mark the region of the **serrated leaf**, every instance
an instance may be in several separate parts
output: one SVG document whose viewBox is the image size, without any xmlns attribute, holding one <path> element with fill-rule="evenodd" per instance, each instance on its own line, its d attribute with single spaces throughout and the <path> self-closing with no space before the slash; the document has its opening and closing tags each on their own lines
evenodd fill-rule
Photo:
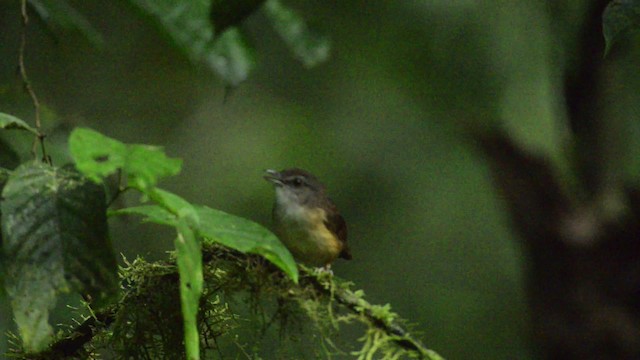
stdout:
<svg viewBox="0 0 640 360">
<path fill-rule="evenodd" d="M 285 6 L 278 0 L 268 0 L 265 5 L 265 10 L 268 16 L 271 20 L 275 29 L 285 42 L 296 58 L 302 62 L 307 67 L 313 67 L 327 60 L 329 56 L 331 48 L 329 38 L 310 29 L 301 16 L 295 11 Z"/>
<path fill-rule="evenodd" d="M 184 325 L 184 337 L 187 359 L 194 360 L 199 359 L 199 333 L 197 325 L 197 315 L 199 307 L 199 302 L 203 287 L 202 260 L 200 245 L 186 219 L 179 218 L 176 225 L 177 233 L 177 237 L 175 241 L 176 257 L 180 278 L 180 288 L 181 302 Z"/>
<path fill-rule="evenodd" d="M 106 299 L 115 287 L 117 280 L 115 259 L 107 236 L 106 209 L 104 189 L 84 179 L 77 172 L 53 167 L 40 163 L 30 163 L 17 168 L 10 176 L 2 192 L 3 200 L 0 204 L 6 287 L 11 300 L 15 319 L 25 347 L 29 352 L 43 350 L 51 339 L 52 329 L 48 322 L 49 311 L 55 306 L 57 293 L 75 290 L 99 301 Z"/>
<path fill-rule="evenodd" d="M 48 27 L 54 33 L 65 31 L 76 31 L 94 46 L 99 47 L 103 46 L 104 41 L 100 32 L 96 30 L 86 18 L 66 1 L 62 0 L 27 0 L 38 16 Z"/>
<path fill-rule="evenodd" d="M 206 60 L 209 65 L 225 83 L 233 87 L 238 86 L 242 81 L 246 80 L 255 67 L 257 62 L 254 49 L 248 44 L 238 29 L 233 28 L 228 30 L 218 37 L 211 50 L 206 56 Z"/>
<path fill-rule="evenodd" d="M 78 169 L 86 176 L 96 182 L 101 182 L 103 178 L 114 173 L 120 168 L 128 178 L 131 185 L 143 191 L 153 186 L 163 177 L 174 175 L 180 173 L 182 160 L 167 157 L 160 147 L 144 145 L 127 145 L 121 142 L 103 135 L 93 130 L 84 128 L 77 128 L 72 131 L 69 140 L 69 149 Z"/>
<path fill-rule="evenodd" d="M 260 225 L 252 221 L 204 206 L 195 206 L 200 221 L 200 225 L 196 232 L 207 241 L 213 241 L 244 253 L 254 253 L 263 256 L 284 271 L 296 284 L 298 280 L 298 272 L 296 264 L 292 256 L 288 250 L 272 232 Z"/>
<path fill-rule="evenodd" d="M 621 37 L 633 30 L 638 30 L 640 27 L 640 0 L 614 0 L 609 3 L 603 14 L 603 32 L 605 40 L 605 55 L 609 53 L 613 45 L 619 41 Z"/>
<path fill-rule="evenodd" d="M 38 131 L 34 128 L 30 126 L 22 120 L 12 115 L 4 113 L 0 113 L 0 129 L 16 129 L 28 131 L 36 135 L 38 134 Z"/>
</svg>

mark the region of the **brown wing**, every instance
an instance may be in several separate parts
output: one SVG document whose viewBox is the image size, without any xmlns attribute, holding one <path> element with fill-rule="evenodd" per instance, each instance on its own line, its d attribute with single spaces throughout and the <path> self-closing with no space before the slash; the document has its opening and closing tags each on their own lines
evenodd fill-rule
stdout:
<svg viewBox="0 0 640 360">
<path fill-rule="evenodd" d="M 332 214 L 330 214 L 325 222 L 325 226 L 333 233 L 337 236 L 337 237 L 342 243 L 343 247 L 339 256 L 340 257 L 348 260 L 352 259 L 349 247 L 347 243 L 347 228 L 346 223 L 343 217 L 336 211 L 332 211 Z"/>
</svg>

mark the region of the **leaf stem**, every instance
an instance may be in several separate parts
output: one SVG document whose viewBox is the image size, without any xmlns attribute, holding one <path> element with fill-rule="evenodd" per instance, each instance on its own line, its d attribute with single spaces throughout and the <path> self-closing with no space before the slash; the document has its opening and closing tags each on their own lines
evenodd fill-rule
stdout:
<svg viewBox="0 0 640 360">
<path fill-rule="evenodd" d="M 46 135 L 41 132 L 40 107 L 40 103 L 28 77 L 25 64 L 25 54 L 27 31 L 29 20 L 27 9 L 27 0 L 21 0 L 21 13 L 22 27 L 18 64 L 20 74 L 24 87 L 32 101 L 35 113 L 35 127 L 37 131 L 36 139 L 34 141 L 32 149 L 32 154 L 34 158 L 37 158 L 36 151 L 37 144 L 39 143 L 42 151 L 42 161 L 51 164 L 51 159 L 47 156 L 44 141 Z"/>
</svg>

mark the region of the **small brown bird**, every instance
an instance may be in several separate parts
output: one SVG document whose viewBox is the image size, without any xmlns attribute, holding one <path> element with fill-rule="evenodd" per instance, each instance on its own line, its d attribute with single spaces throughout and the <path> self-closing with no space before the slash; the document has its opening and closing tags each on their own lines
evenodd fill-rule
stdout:
<svg viewBox="0 0 640 360">
<path fill-rule="evenodd" d="M 295 259 L 309 265 L 328 268 L 333 261 L 338 257 L 350 260 L 352 257 L 347 242 L 347 227 L 345 221 L 338 211 L 334 203 L 327 197 L 324 185 L 318 181 L 316 177 L 301 169 L 293 168 L 280 171 L 266 170 L 264 178 L 273 184 L 275 188 L 276 197 L 273 209 L 273 218 L 275 225 L 275 232 L 292 254 Z"/>
</svg>

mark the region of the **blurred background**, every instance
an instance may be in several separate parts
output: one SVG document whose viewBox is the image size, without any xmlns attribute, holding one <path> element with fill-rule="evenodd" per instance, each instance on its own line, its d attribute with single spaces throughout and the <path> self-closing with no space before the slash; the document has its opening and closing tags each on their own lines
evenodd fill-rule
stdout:
<svg viewBox="0 0 640 360">
<path fill-rule="evenodd" d="M 575 60 L 570 54 L 585 16 L 587 1 L 478 1 L 459 0 L 384 2 L 313 1 L 289 2 L 312 25 L 331 38 L 330 60 L 309 70 L 293 58 L 261 12 L 254 13 L 242 25 L 257 50 L 258 67 L 248 80 L 225 95 L 225 84 L 204 66 L 192 64 L 150 23 L 119 2 L 71 1 L 103 35 L 104 45 L 98 49 L 72 33 L 56 38 L 32 20 L 27 36 L 26 64 L 35 90 L 44 106 L 43 126 L 47 129 L 54 165 L 69 161 L 64 149 L 67 131 L 76 126 L 90 127 L 125 142 L 161 145 L 169 155 L 184 159 L 182 174 L 160 184 L 188 199 L 269 225 L 273 188 L 261 178 L 263 169 L 299 167 L 316 174 L 326 185 L 349 225 L 349 241 L 355 259 L 334 264 L 335 275 L 354 281 L 372 303 L 389 304 L 420 333 L 426 345 L 449 359 L 534 359 L 524 285 L 525 262 L 504 201 L 493 186 L 487 161 L 468 137 L 470 130 L 501 129 L 529 152 L 548 157 L 559 174 L 568 172 L 570 135 L 563 95 L 564 74 Z M 16 70 L 21 27 L 18 2 L 0 0 L 0 110 L 31 121 L 33 114 Z M 111 235 L 117 252 L 160 260 L 173 245 L 171 235 L 151 225 L 138 225 L 135 235 L 117 219 L 112 219 Z M 621 139 L 609 156 L 630 159 L 618 173 L 628 177 L 636 174 L 638 150 Z M 640 104 L 630 85 L 611 98 L 620 105 L 611 117 L 624 120 Z M 637 124 L 621 120 L 610 137 L 627 139 L 638 133 Z M 622 59 L 611 72 L 611 78 L 638 82 Z M 0 299 L 0 332 L 12 327 L 7 299 Z M 0 353 L 6 349 L 6 337 L 1 338 Z M 28 159 L 28 150 L 18 155 Z"/>
</svg>

